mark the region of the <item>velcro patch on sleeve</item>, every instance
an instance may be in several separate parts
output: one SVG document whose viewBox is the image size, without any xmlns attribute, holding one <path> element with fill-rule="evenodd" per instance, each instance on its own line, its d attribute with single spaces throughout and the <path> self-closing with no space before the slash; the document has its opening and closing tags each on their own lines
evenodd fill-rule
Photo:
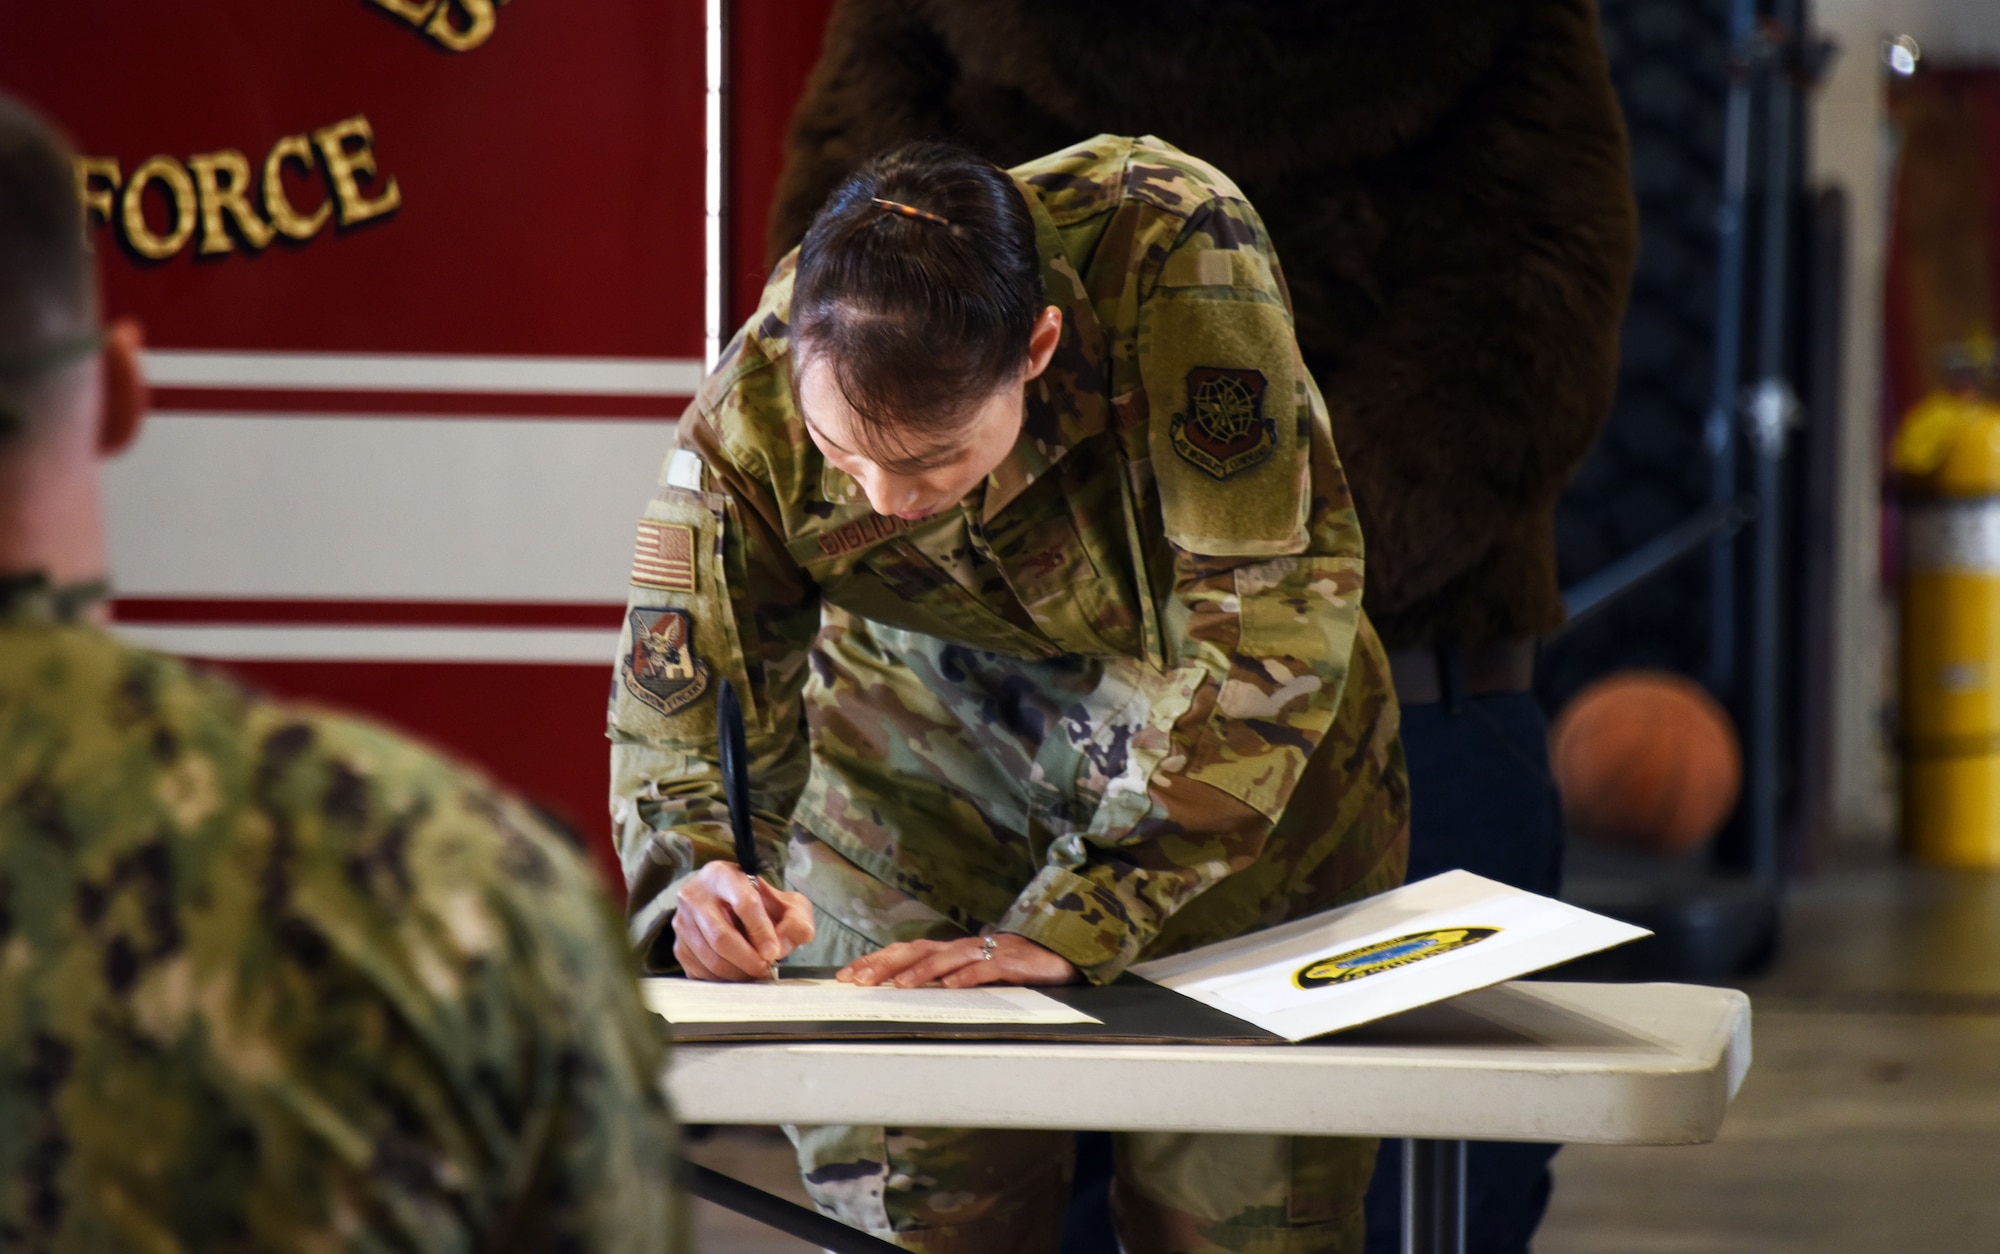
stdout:
<svg viewBox="0 0 2000 1254">
<path fill-rule="evenodd" d="M 1160 289 L 1150 302 L 1139 362 L 1152 410 L 1149 440 L 1167 537 L 1186 551 L 1217 557 L 1286 555 L 1305 548 L 1311 400 L 1285 308 L 1274 300 L 1214 295 L 1216 288 Z"/>
<path fill-rule="evenodd" d="M 673 451 L 669 456 L 661 482 L 663 486 L 682 488 L 698 492 L 704 489 L 705 466 L 698 454 L 689 449 L 681 448 Z"/>
<path fill-rule="evenodd" d="M 694 531 L 690 526 L 642 519 L 637 522 L 634 556 L 630 580 L 633 585 L 671 591 L 691 593 L 696 590 Z"/>
<path fill-rule="evenodd" d="M 1231 258 L 1236 254 L 1219 250 L 1190 250 L 1178 250 L 1169 255 L 1163 267 L 1161 283 L 1170 287 L 1229 286 L 1236 282 Z"/>
</svg>

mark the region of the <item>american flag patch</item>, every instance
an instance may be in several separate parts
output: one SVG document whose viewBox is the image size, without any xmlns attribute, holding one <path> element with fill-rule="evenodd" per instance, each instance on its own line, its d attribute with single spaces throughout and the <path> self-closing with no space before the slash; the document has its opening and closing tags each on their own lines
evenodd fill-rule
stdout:
<svg viewBox="0 0 2000 1254">
<path fill-rule="evenodd" d="M 695 592 L 694 533 L 689 526 L 640 520 L 637 524 L 634 558 L 630 580 L 633 585 L 690 593 Z"/>
</svg>

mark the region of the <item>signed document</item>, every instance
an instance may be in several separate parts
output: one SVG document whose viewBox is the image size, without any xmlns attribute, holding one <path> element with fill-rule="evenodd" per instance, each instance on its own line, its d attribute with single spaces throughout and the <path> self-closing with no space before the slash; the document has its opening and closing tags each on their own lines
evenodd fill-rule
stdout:
<svg viewBox="0 0 2000 1254">
<path fill-rule="evenodd" d="M 865 987 L 829 979 L 789 979 L 765 982 L 734 983 L 651 977 L 640 982 L 645 1006 L 673 1023 L 872 1023 L 1021 1025 L 1094 1024 L 1101 1021 L 1029 988 L 988 986 L 968 989 Z"/>
</svg>

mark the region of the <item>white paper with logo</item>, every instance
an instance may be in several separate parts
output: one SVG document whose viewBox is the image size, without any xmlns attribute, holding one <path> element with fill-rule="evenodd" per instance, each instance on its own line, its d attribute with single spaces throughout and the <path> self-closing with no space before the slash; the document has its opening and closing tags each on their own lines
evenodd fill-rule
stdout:
<svg viewBox="0 0 2000 1254">
<path fill-rule="evenodd" d="M 1512 979 L 1650 934 L 1638 927 L 1462 871 L 1451 871 L 1341 908 L 1132 968 L 1138 975 L 1294 1041 L 1319 1036 Z"/>
</svg>

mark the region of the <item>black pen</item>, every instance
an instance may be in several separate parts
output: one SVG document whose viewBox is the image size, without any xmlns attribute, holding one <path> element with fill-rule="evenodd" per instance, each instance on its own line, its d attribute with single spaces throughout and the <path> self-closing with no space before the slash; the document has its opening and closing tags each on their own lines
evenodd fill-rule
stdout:
<svg viewBox="0 0 2000 1254">
<path fill-rule="evenodd" d="M 746 739 L 743 716 L 737 694 L 730 680 L 723 678 L 719 684 L 717 699 L 717 723 L 719 743 L 719 764 L 738 866 L 750 881 L 753 890 L 761 895 L 765 892 L 759 876 L 760 864 L 751 821 Z M 773 981 L 779 978 L 778 965 L 773 962 L 768 974 Z"/>
</svg>

